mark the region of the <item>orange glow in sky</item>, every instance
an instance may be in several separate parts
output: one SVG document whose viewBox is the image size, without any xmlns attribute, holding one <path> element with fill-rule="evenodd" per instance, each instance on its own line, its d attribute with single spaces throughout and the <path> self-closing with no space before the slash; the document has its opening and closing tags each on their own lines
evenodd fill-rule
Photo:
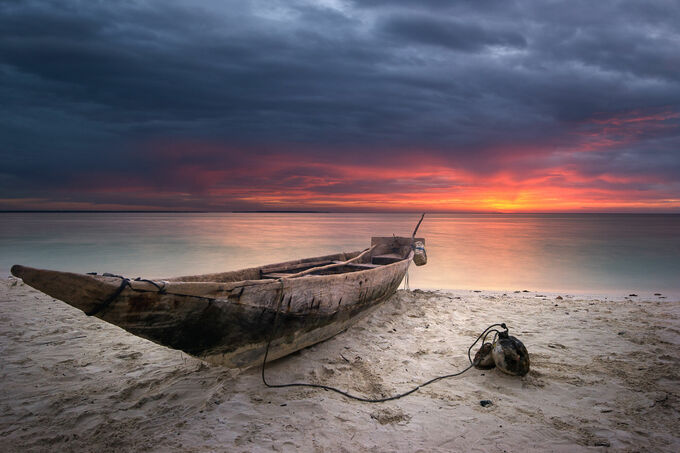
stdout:
<svg viewBox="0 0 680 453">
<path fill-rule="evenodd" d="M 663 111 L 650 114 L 631 112 L 575 125 L 566 135 L 542 144 L 508 144 L 504 146 L 449 150 L 415 149 L 345 154 L 342 150 L 318 152 L 290 147 L 258 153 L 206 143 L 169 143 L 155 145 L 151 153 L 151 175 L 124 176 L 96 173 L 86 174 L 71 184 L 68 200 L 47 197 L 0 198 L 0 208 L 4 209 L 147 210 L 161 209 L 184 210 L 319 210 L 342 211 L 374 210 L 383 211 L 557 212 L 680 212 L 680 183 L 676 175 L 645 169 L 645 162 L 627 162 L 626 149 L 651 137 L 662 136 L 665 130 L 676 128 L 680 113 Z"/>
</svg>

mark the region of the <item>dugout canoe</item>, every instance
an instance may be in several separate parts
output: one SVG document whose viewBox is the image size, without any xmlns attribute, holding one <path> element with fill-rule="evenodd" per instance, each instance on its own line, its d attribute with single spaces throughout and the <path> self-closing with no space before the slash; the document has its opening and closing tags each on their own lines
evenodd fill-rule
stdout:
<svg viewBox="0 0 680 453">
<path fill-rule="evenodd" d="M 179 277 L 160 280 L 128 279 L 120 276 L 73 273 L 38 269 L 18 265 L 12 266 L 11 273 L 29 285 L 84 312 L 117 326 L 133 334 L 170 348 L 178 349 L 211 363 L 234 368 L 245 368 L 262 362 L 267 342 L 271 340 L 267 360 L 273 360 L 329 338 L 346 329 L 392 295 L 401 283 L 414 256 L 414 242 L 425 240 L 409 237 L 373 237 L 370 249 L 304 259 L 223 273 Z M 275 336 L 271 336 L 277 312 Z"/>
</svg>

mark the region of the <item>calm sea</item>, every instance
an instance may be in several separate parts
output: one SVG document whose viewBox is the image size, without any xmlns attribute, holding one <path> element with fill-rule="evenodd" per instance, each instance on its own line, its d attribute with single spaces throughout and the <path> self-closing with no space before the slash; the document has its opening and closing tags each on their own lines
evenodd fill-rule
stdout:
<svg viewBox="0 0 680 453">
<path fill-rule="evenodd" d="M 155 278 L 230 270 L 305 257 L 366 248 L 372 235 L 410 235 L 419 217 L 414 214 L 182 213 L 0 213 L 0 274 L 7 275 L 12 264 L 81 272 L 106 272 Z M 680 215 L 519 215 L 429 214 L 417 234 L 427 239 L 428 266 L 410 269 L 410 287 L 428 289 L 532 290 L 574 293 L 609 293 L 619 296 L 634 293 L 647 296 L 657 292 L 676 297 L 680 294 Z"/>
</svg>

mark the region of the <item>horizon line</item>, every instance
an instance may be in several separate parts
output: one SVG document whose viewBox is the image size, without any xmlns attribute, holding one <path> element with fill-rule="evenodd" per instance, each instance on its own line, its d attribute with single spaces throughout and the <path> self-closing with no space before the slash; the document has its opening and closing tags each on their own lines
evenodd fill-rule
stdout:
<svg viewBox="0 0 680 453">
<path fill-rule="evenodd" d="M 369 210 L 365 211 L 349 211 L 295 210 L 151 210 L 147 209 L 141 210 L 126 209 L 120 210 L 32 210 L 13 209 L 15 210 L 0 210 L 0 213 L 163 213 L 186 214 L 211 213 L 281 213 L 304 214 L 417 214 L 421 213 L 432 214 L 488 214 L 511 215 L 515 214 L 524 215 L 564 215 L 568 214 L 577 215 L 582 215 L 586 214 L 593 215 L 680 215 L 680 212 L 631 211 L 509 211 L 424 211 L 420 210 L 408 211 L 373 211 Z"/>
</svg>

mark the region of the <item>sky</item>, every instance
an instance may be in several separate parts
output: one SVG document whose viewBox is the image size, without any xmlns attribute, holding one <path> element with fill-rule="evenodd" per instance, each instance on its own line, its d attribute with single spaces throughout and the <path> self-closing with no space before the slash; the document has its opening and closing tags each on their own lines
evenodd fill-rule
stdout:
<svg viewBox="0 0 680 453">
<path fill-rule="evenodd" d="M 70 1 L 0 0 L 0 210 L 269 210 L 519 212 L 680 212 L 680 2 L 673 0 L 621 1 L 432 0 L 136 1 Z"/>
</svg>

